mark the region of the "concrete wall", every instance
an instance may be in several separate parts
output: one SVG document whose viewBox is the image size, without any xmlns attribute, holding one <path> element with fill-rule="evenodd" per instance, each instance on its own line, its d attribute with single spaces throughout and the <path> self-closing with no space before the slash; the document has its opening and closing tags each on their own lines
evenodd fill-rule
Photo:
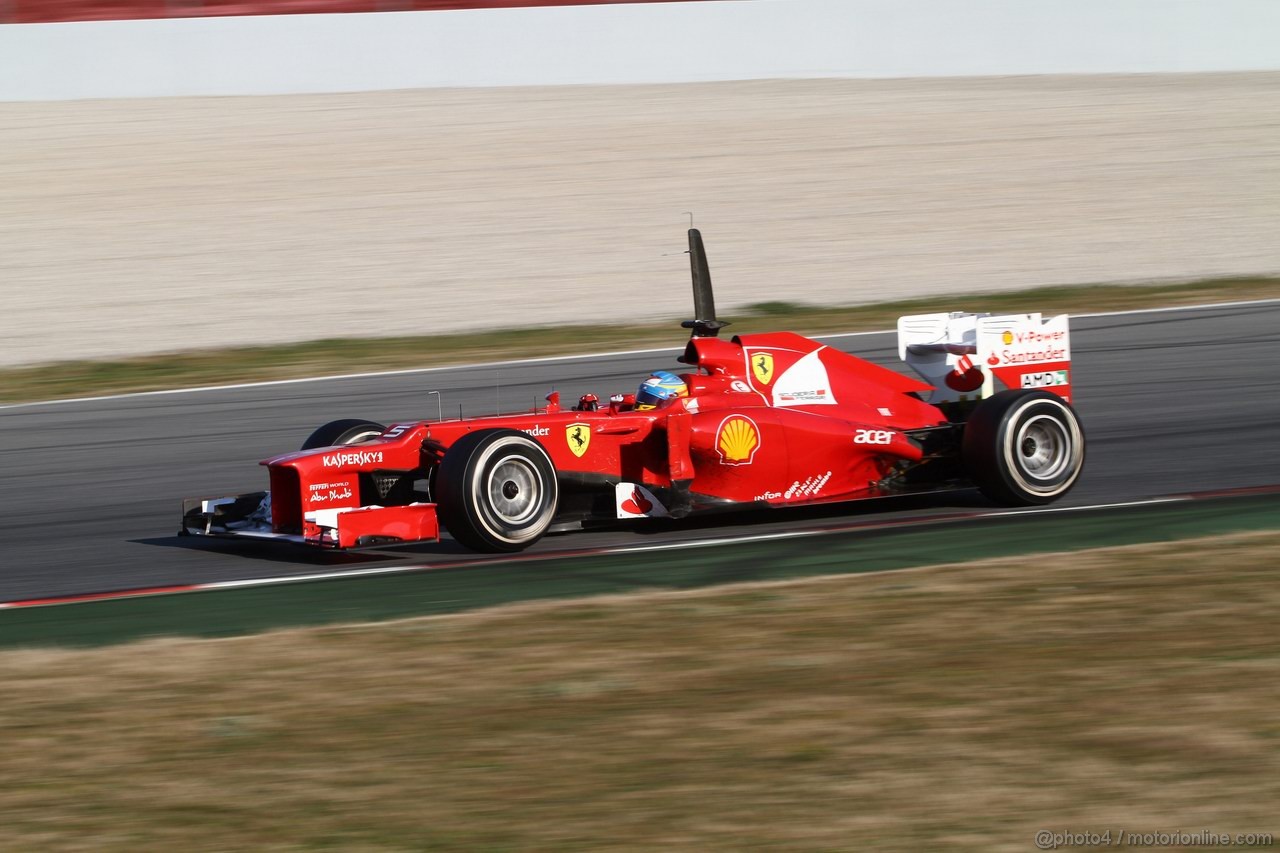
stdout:
<svg viewBox="0 0 1280 853">
<path fill-rule="evenodd" d="M 945 76 L 1228 71 L 1280 69 L 1280 3 L 1275 0 L 728 0 L 708 2 L 336 15 L 303 15 L 12 25 L 0 26 L 0 101 L 196 95 L 253 95 L 450 87 L 687 82 L 775 78 L 880 78 Z"/>
</svg>

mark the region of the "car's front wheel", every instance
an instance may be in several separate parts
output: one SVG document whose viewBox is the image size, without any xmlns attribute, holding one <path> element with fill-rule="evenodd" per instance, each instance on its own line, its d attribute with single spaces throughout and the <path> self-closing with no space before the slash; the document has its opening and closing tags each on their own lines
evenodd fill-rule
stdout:
<svg viewBox="0 0 1280 853">
<path fill-rule="evenodd" d="M 374 438 L 385 432 L 386 428 L 380 424 L 360 419 L 340 419 L 328 423 L 318 428 L 305 440 L 300 449 L 306 450 L 354 444 Z"/>
<path fill-rule="evenodd" d="M 1084 431 L 1073 408 L 1057 395 L 1042 390 L 1006 390 L 981 402 L 966 423 L 962 446 L 962 459 L 969 476 L 987 497 L 1007 505 L 1038 505 L 1050 503 L 1066 494 L 1077 481 L 1083 467 L 1085 455 Z"/>
<path fill-rule="evenodd" d="M 531 546 L 546 532 L 556 511 L 558 500 L 558 486 L 554 464 L 543 447 L 524 433 L 510 429 L 491 429 L 468 434 L 452 445 L 441 460 L 436 478 L 438 515 L 454 539 L 472 549 L 489 552 L 515 552 Z"/>
</svg>

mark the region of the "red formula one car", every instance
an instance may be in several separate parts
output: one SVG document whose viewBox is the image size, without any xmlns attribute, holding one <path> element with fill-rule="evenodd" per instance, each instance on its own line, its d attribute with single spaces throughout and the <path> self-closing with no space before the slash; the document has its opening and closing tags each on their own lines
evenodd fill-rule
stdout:
<svg viewBox="0 0 1280 853">
<path fill-rule="evenodd" d="M 898 324 L 900 357 L 926 381 L 912 379 L 788 331 L 720 339 L 701 236 L 689 230 L 696 319 L 683 324 L 693 332 L 681 360 L 691 368 L 687 375 L 657 374 L 645 382 L 638 397 L 615 395 L 603 406 L 590 394 L 563 410 L 557 394 L 549 395 L 546 407 L 515 415 L 392 424 L 344 420 L 320 426 L 299 451 L 269 459 L 270 491 L 184 501 L 182 534 L 278 539 L 334 549 L 436 540 L 442 523 L 455 540 L 476 550 L 499 552 L 525 549 L 552 527 L 657 517 L 675 517 L 747 507 L 825 503 L 975 485 L 996 502 L 1009 505 L 1046 504 L 1064 495 L 1077 480 L 1084 462 L 1084 434 L 1070 402 L 1070 349 L 1067 316 L 942 314 L 903 317 Z"/>
</svg>

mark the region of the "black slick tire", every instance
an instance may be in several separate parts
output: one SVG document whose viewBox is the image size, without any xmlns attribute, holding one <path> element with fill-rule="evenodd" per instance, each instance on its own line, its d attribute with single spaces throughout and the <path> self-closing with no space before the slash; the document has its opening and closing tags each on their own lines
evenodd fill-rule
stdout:
<svg viewBox="0 0 1280 853">
<path fill-rule="evenodd" d="M 524 433 L 511 429 L 487 429 L 466 435 L 449 448 L 440 463 L 436 477 L 437 515 L 455 540 L 474 550 L 488 552 L 517 552 L 533 544 L 546 532 L 556 512 L 558 501 L 558 485 L 554 464 L 541 444 Z"/>
<path fill-rule="evenodd" d="M 1074 409 L 1059 396 L 1042 390 L 1005 390 L 979 403 L 965 425 L 961 455 L 966 472 L 984 495 L 998 503 L 1013 506 L 1028 506 L 1048 504 L 1064 496 L 1077 482 L 1085 461 L 1085 434 Z"/>
<path fill-rule="evenodd" d="M 374 422 L 361 419 L 340 419 L 328 423 L 318 428 L 305 440 L 300 449 L 307 450 L 329 447 L 351 445 L 381 435 L 387 428 Z"/>
</svg>

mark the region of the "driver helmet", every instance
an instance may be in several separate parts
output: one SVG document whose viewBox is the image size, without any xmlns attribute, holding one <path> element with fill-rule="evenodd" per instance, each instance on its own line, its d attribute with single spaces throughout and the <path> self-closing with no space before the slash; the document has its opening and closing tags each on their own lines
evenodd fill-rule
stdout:
<svg viewBox="0 0 1280 853">
<path fill-rule="evenodd" d="M 688 396 L 688 388 L 686 384 L 679 376 L 667 371 L 655 371 L 640 386 L 636 396 L 634 410 L 652 410 L 666 405 L 676 398 Z"/>
</svg>

